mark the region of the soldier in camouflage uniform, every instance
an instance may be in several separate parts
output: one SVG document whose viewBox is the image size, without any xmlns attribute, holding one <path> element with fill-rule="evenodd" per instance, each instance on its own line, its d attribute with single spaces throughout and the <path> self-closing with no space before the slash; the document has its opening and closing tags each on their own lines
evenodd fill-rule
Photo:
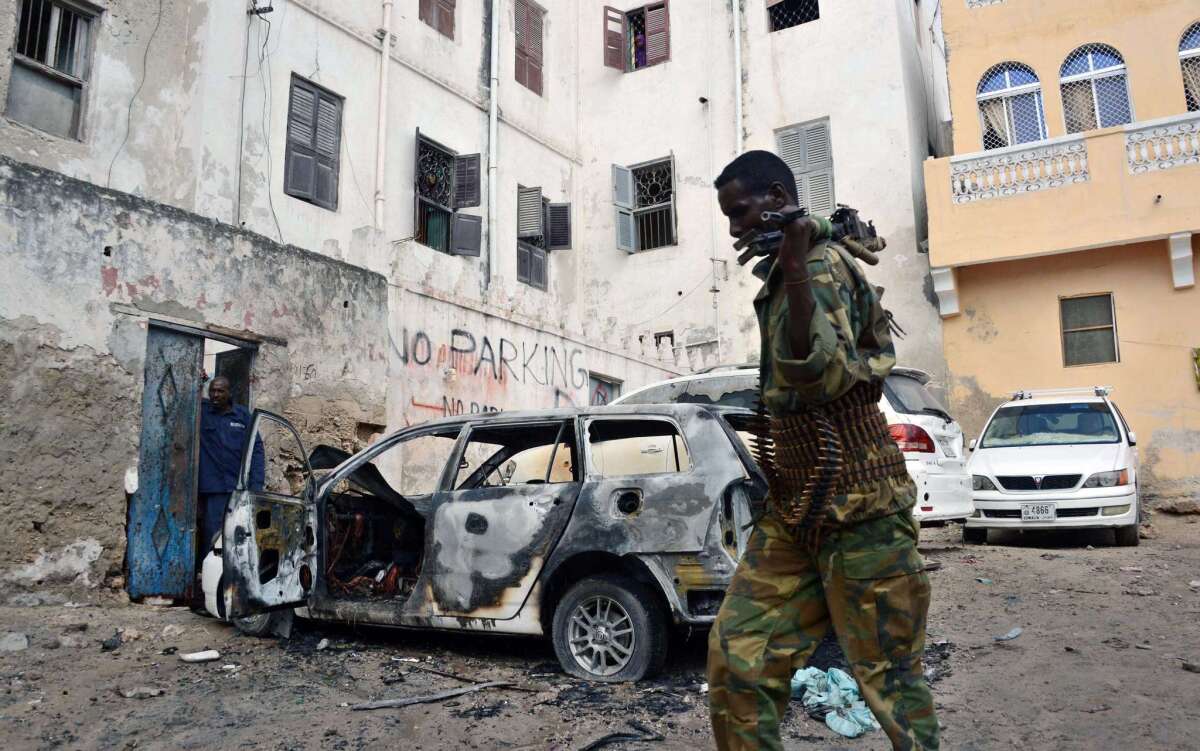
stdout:
<svg viewBox="0 0 1200 751">
<path fill-rule="evenodd" d="M 916 492 L 878 406 L 883 380 L 896 363 L 887 315 L 857 262 L 841 244 L 818 238 L 830 235 L 829 221 L 810 217 L 785 225 L 783 245 L 753 269 L 765 283 L 754 302 L 761 332 L 760 385 L 775 445 L 766 512 L 754 529 L 710 635 L 708 672 L 712 724 L 719 749 L 780 749 L 779 721 L 790 699 L 790 675 L 803 666 L 832 624 L 867 702 L 896 749 L 938 749 L 938 725 L 922 666 L 930 585 L 917 549 L 918 527 L 911 514 Z M 787 165 L 773 153 L 748 151 L 730 164 L 716 181 L 719 202 L 735 238 L 762 227 L 762 211 L 790 211 L 798 204 L 794 179 Z M 824 498 L 814 500 L 809 489 L 828 456 L 835 456 L 836 473 Z M 821 447 L 831 441 L 838 451 L 822 453 Z"/>
</svg>

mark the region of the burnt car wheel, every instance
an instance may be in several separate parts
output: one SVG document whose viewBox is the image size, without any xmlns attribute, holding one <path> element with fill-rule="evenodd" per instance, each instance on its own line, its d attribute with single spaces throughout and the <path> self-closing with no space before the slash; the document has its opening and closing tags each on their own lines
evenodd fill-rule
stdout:
<svg viewBox="0 0 1200 751">
<path fill-rule="evenodd" d="M 574 585 L 559 602 L 555 611 L 552 634 L 556 654 L 566 673 L 585 679 L 606 682 L 637 681 L 660 670 L 665 660 L 668 643 L 666 618 L 653 592 L 645 586 L 631 579 L 615 576 L 601 576 L 584 579 Z"/>
</svg>

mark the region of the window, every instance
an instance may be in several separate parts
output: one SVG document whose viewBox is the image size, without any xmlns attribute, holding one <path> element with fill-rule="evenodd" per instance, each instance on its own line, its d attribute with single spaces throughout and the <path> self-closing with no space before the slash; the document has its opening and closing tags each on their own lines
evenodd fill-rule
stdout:
<svg viewBox="0 0 1200 751">
<path fill-rule="evenodd" d="M 336 212 L 338 202 L 338 182 L 340 151 L 340 131 L 343 100 L 338 96 L 308 81 L 293 75 L 288 115 L 285 161 L 284 188 L 286 194 Z"/>
<path fill-rule="evenodd" d="M 1129 123 L 1132 119 L 1125 63 L 1119 53 L 1110 46 L 1098 44 L 1087 44 L 1077 49 L 1066 58 L 1060 71 L 1062 96 L 1067 132 L 1072 133 Z"/>
<path fill-rule="evenodd" d="M 1187 107 L 1189 111 L 1200 111 L 1200 21 L 1192 25 L 1182 36 L 1179 46 L 1179 50 Z"/>
<path fill-rule="evenodd" d="M 389 445 L 379 453 L 369 457 L 369 464 L 364 462 L 366 467 L 375 466 L 390 489 L 406 498 L 432 494 L 439 489 L 439 482 L 456 445 L 461 426 L 453 425 L 430 432 L 410 436 Z M 355 470 L 355 476 L 365 477 L 373 470 Z"/>
<path fill-rule="evenodd" d="M 456 0 L 419 0 L 419 19 L 452 40 L 454 36 L 455 12 Z"/>
<path fill-rule="evenodd" d="M 1042 140 L 1047 137 L 1039 78 L 1028 66 L 1013 62 L 1005 62 L 992 67 L 982 77 L 977 88 L 977 98 L 980 114 L 984 149 L 989 150 Z"/>
<path fill-rule="evenodd" d="M 685 443 L 676 426 L 668 420 L 651 418 L 625 419 L 600 418 L 589 421 L 587 428 L 589 475 L 601 477 L 627 477 L 654 474 L 687 472 L 691 470 L 690 456 Z"/>
<path fill-rule="evenodd" d="M 545 10 L 530 0 L 515 0 L 514 8 L 515 44 L 515 80 L 540 96 L 543 92 L 543 26 Z"/>
<path fill-rule="evenodd" d="M 767 8 L 771 32 L 778 31 L 819 19 L 819 0 L 767 0 Z"/>
<path fill-rule="evenodd" d="M 589 405 L 607 405 L 619 397 L 622 390 L 622 382 L 614 379 L 589 373 Z"/>
<path fill-rule="evenodd" d="M 792 171 L 795 179 L 800 206 L 807 208 L 814 215 L 827 216 L 836 210 L 830 129 L 828 118 L 782 129 L 776 132 L 779 154 Z"/>
<path fill-rule="evenodd" d="M 985 430 L 981 443 L 981 448 L 998 448 L 1024 446 L 1066 445 L 1116 443 L 1121 440 L 1114 416 L 1102 401 L 1020 406 L 1007 406 L 998 410 Z"/>
<path fill-rule="evenodd" d="M 569 248 L 571 244 L 570 203 L 552 203 L 542 195 L 540 187 L 526 187 L 518 185 L 518 208 L 517 217 L 518 241 L 517 254 L 518 264 L 517 275 L 519 281 L 544 290 L 547 288 L 549 251 Z"/>
<path fill-rule="evenodd" d="M 1115 318 L 1112 294 L 1104 294 L 1060 299 L 1064 366 L 1086 365 L 1120 361 L 1115 329 Z"/>
<path fill-rule="evenodd" d="M 613 165 L 613 201 L 616 213 L 617 247 L 628 252 L 644 251 L 675 244 L 675 226 L 676 222 L 673 157 L 627 167 Z"/>
<path fill-rule="evenodd" d="M 573 426 L 569 421 L 531 425 L 484 427 L 473 428 L 466 443 L 453 488 L 460 490 L 487 487 L 565 483 L 575 481 L 575 439 Z"/>
<path fill-rule="evenodd" d="M 418 127 L 416 135 L 415 174 L 415 239 L 426 246 L 449 254 L 476 257 L 480 256 L 482 221 L 481 217 L 460 213 L 456 209 L 479 206 L 481 197 L 480 173 L 481 163 L 479 154 L 462 155 L 422 135 Z"/>
<path fill-rule="evenodd" d="M 92 23 L 98 12 L 86 6 L 48 0 L 23 0 L 17 20 L 17 36 L 5 115 L 16 121 L 64 138 L 80 138 L 83 102 L 88 83 Z"/>
<path fill-rule="evenodd" d="M 652 4 L 625 12 L 609 7 L 604 7 L 604 65 L 623 71 L 633 71 L 665 62 L 670 58 L 669 14 L 667 1 Z"/>
</svg>

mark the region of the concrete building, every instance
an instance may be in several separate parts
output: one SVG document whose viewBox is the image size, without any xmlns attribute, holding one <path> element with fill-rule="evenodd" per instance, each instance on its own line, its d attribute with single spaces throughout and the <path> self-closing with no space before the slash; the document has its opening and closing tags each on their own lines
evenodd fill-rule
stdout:
<svg viewBox="0 0 1200 751">
<path fill-rule="evenodd" d="M 1140 442 L 1143 489 L 1156 494 L 1194 493 L 1200 480 L 1200 389 L 1195 321 L 1200 299 L 1195 283 L 1200 181 L 1200 8 L 1186 0 L 1106 0 L 1085 4 L 1062 0 L 970 0 L 942 3 L 952 105 L 954 155 L 924 165 L 930 214 L 930 253 L 942 316 L 954 411 L 969 431 L 977 431 L 997 402 L 1016 389 L 1108 385 Z"/>
<path fill-rule="evenodd" d="M 942 143 L 948 111 L 936 69 L 941 57 L 937 13 L 903 0 L 785 0 L 657 2 L 621 8 L 563 0 L 418 1 L 246 0 L 19 0 L 0 17 L 0 39 L 9 40 L 0 69 L 1 235 L 17 266 L 0 294 L 0 340 L 6 372 L 0 422 L 30 450 L 70 457 L 56 483 L 37 484 L 44 471 L 11 460 L 0 463 L 0 487 L 21 489 L 22 516 L 0 536 L 0 561 L 10 566 L 83 539 L 102 571 L 117 572 L 139 522 L 155 532 L 154 503 L 125 530 L 123 478 L 134 507 L 147 498 L 148 410 L 165 408 L 144 395 L 164 382 L 151 330 L 199 340 L 209 368 L 240 368 L 251 388 L 244 398 L 297 419 L 304 439 L 353 447 L 384 431 L 455 412 L 591 403 L 670 375 L 758 357 L 751 302 L 759 283 L 736 264 L 710 182 L 722 166 L 742 149 L 767 148 L 783 152 L 814 211 L 845 203 L 861 209 L 890 241 L 881 265 L 868 271 L 909 336 L 897 343 L 901 360 L 946 381 L 940 323 L 926 257 L 921 162 Z M 59 390 L 122 395 L 119 418 L 102 402 L 86 408 L 110 450 L 91 456 L 84 435 L 28 427 L 38 409 L 66 427 L 88 399 L 62 399 Z M 151 545 L 189 545 L 187 505 L 173 509 Z M 59 566 L 52 554 L 23 577 Z M 160 487 L 163 507 L 183 491 Z M 17 395 L 39 395 L 26 411 Z M 86 515 L 71 505 L 90 498 Z"/>
</svg>

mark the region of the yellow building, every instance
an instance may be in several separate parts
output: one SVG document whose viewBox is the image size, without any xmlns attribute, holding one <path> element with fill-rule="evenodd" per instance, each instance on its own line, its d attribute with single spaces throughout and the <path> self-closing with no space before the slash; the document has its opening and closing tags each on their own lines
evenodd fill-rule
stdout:
<svg viewBox="0 0 1200 751">
<path fill-rule="evenodd" d="M 1193 0 L 947 0 L 942 5 L 953 127 L 954 156 L 925 162 L 934 286 L 943 318 L 952 405 L 967 431 L 978 431 L 994 406 L 1016 389 L 1108 385 L 1139 439 L 1143 489 L 1160 495 L 1195 494 L 1200 488 L 1200 314 L 1200 292 L 1195 285 L 1200 237 L 1200 3 Z"/>
</svg>

